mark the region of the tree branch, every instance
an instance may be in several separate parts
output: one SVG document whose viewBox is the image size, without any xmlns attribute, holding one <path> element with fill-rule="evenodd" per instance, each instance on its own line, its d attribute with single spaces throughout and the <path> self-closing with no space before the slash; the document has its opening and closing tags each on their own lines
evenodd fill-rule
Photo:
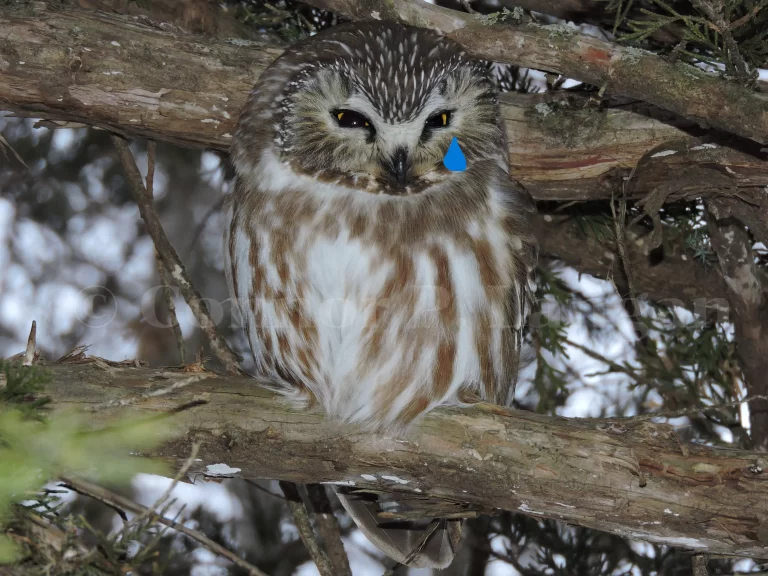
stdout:
<svg viewBox="0 0 768 576">
<path fill-rule="evenodd" d="M 207 403 L 175 415 L 177 438 L 154 451 L 180 465 L 187 459 L 193 441 L 202 442 L 194 472 L 205 474 L 208 465 L 224 462 L 239 469 L 245 478 L 266 477 L 301 483 L 331 482 L 357 488 L 397 492 L 417 509 L 422 498 L 442 499 L 441 513 L 469 516 L 504 509 L 542 518 L 551 518 L 628 537 L 693 549 L 700 553 L 739 555 L 768 559 L 765 525 L 768 514 L 768 465 L 760 453 L 693 445 L 682 446 L 670 426 L 630 420 L 576 420 L 550 417 L 481 404 L 469 409 L 441 409 L 428 416 L 406 436 L 396 438 L 365 434 L 354 428 L 328 422 L 317 411 L 297 411 L 258 384 L 258 380 L 240 377 L 211 378 L 156 397 L 147 393 L 163 377 L 172 379 L 171 371 L 118 367 L 109 376 L 93 364 L 52 364 L 55 380 L 46 390 L 58 409 L 82 408 L 98 404 L 106 407 L 87 415 L 95 427 L 103 424 L 127 408 L 119 406 L 128 400 L 133 414 L 159 414 L 203 396 Z"/>
<path fill-rule="evenodd" d="M 726 213 L 720 213 L 716 205 L 710 204 L 708 214 L 708 227 L 711 244 L 717 256 L 726 285 L 730 303 L 734 312 L 736 349 L 749 395 L 768 395 L 768 301 L 755 263 L 750 241 L 745 227 Z M 750 405 L 751 438 L 756 449 L 768 452 L 768 400 L 759 400 Z"/>
<path fill-rule="evenodd" d="M 479 58 L 558 73 L 624 96 L 645 101 L 700 123 L 768 144 L 768 97 L 683 63 L 671 63 L 649 52 L 623 47 L 578 33 L 562 26 L 506 25 L 489 26 L 474 16 L 443 8 L 418 0 L 306 0 L 310 4 L 355 20 L 385 19 L 433 29 L 458 42 L 470 53 Z"/>
<path fill-rule="evenodd" d="M 166 31 L 146 20 L 67 9 L 42 12 L 33 16 L 14 8 L 0 8 L 0 55 L 0 79 L 0 107 L 23 114 L 90 124 L 126 134 L 173 142 L 185 146 L 202 146 L 226 151 L 246 97 L 265 67 L 280 54 L 285 46 L 277 42 L 226 41 Z M 632 196 L 643 197 L 664 184 L 670 192 L 669 200 L 682 197 L 751 192 L 763 198 L 768 181 L 768 155 L 757 146 L 716 134 L 705 144 L 695 138 L 697 125 L 635 100 L 614 100 L 600 110 L 584 96 L 566 92 L 535 95 L 502 94 L 502 112 L 510 137 L 509 148 L 512 173 L 539 200 L 576 200 L 609 199 L 613 189 L 644 158 L 648 158 L 633 180 Z M 740 110 L 735 101 L 723 107 L 706 87 L 702 95 L 718 116 L 723 109 Z M 729 182 L 729 190 L 711 178 L 715 169 Z M 638 69 L 632 72 L 649 88 L 656 85 Z M 497 29 L 482 27 L 483 37 L 494 37 Z M 749 117 L 752 124 L 760 114 Z"/>
<path fill-rule="evenodd" d="M 207 339 L 211 348 L 218 359 L 229 373 L 236 374 L 239 370 L 237 357 L 220 334 L 204 300 L 192 283 L 176 251 L 165 234 L 154 206 L 152 196 L 145 187 L 133 155 L 126 140 L 117 135 L 113 135 L 112 140 L 117 150 L 128 183 L 148 232 L 168 274 L 175 280 Z"/>
<path fill-rule="evenodd" d="M 324 486 L 317 484 L 310 484 L 306 486 L 308 497 L 313 509 L 318 530 L 327 551 L 329 559 L 333 566 L 335 576 L 352 576 L 348 556 L 344 548 L 339 524 L 333 512 L 332 507 Z"/>
<path fill-rule="evenodd" d="M 332 563 L 325 551 L 321 548 L 314 530 L 308 513 L 308 509 L 303 502 L 300 495 L 297 486 L 293 482 L 281 481 L 280 485 L 293 518 L 296 527 L 303 542 L 314 562 L 321 576 L 336 576 L 336 572 Z"/>
<path fill-rule="evenodd" d="M 234 553 L 209 538 L 201 532 L 189 528 L 182 523 L 166 518 L 156 512 L 125 497 L 82 479 L 75 477 L 69 477 L 63 476 L 62 480 L 67 486 L 79 493 L 92 497 L 113 508 L 125 510 L 138 515 L 146 515 L 154 522 L 160 523 L 180 532 L 207 548 L 212 552 L 225 558 L 240 568 L 250 576 L 266 576 L 263 572 L 242 559 Z"/>
</svg>

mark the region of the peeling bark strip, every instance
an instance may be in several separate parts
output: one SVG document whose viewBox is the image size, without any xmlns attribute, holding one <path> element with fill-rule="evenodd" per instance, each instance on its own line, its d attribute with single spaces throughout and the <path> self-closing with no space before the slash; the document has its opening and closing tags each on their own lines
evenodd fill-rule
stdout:
<svg viewBox="0 0 768 576">
<path fill-rule="evenodd" d="M 245 478 L 273 478 L 301 483 L 327 482 L 410 494 L 415 499 L 426 496 L 445 499 L 444 512 L 485 512 L 500 509 L 563 521 L 624 536 L 692 549 L 701 553 L 768 558 L 768 464 L 761 453 L 681 444 L 670 426 L 644 422 L 564 419 L 482 405 L 466 410 L 437 410 L 402 439 L 357 433 L 356 429 L 327 422 L 319 413 L 294 411 L 275 395 L 257 386 L 256 380 L 239 377 L 217 378 L 195 382 L 157 397 L 146 393 L 155 387 L 168 388 L 169 382 L 187 375 L 171 371 L 116 367 L 107 372 L 94 363 L 51 365 L 56 380 L 47 389 L 57 409 L 101 407 L 88 412 L 88 421 L 98 427 L 124 411 L 147 415 L 168 412 L 194 401 L 207 403 L 175 415 L 178 439 L 159 448 L 155 454 L 180 464 L 186 460 L 193 442 L 202 441 L 197 468 L 203 475 L 207 465 L 221 463 L 239 469 Z"/>
<path fill-rule="evenodd" d="M 505 25 L 488 26 L 475 16 L 443 8 L 418 0 L 307 0 L 307 3 L 356 20 L 385 19 L 433 29 L 462 44 L 467 51 L 477 57 L 561 74 L 595 86 L 607 88 L 608 92 L 642 100 L 698 122 L 763 143 L 768 143 L 768 95 L 762 95 L 683 63 L 671 63 L 650 52 L 632 48 L 626 48 L 585 35 L 563 25 L 546 26 L 534 25 L 509 26 Z"/>
<path fill-rule="evenodd" d="M 263 69 L 282 52 L 283 44 L 273 39 L 260 42 L 218 40 L 185 34 L 171 27 L 136 18 L 67 9 L 31 11 L 40 3 L 0 7 L 0 108 L 32 116 L 78 122 L 109 128 L 120 133 L 227 151 L 238 115 L 247 95 Z M 509 150 L 513 175 L 539 200 L 588 200 L 609 198 L 624 175 L 645 158 L 632 183 L 632 194 L 640 198 L 663 186 L 670 199 L 722 192 L 724 183 L 744 197 L 765 197 L 768 184 L 768 155 L 758 150 L 737 150 L 721 137 L 713 143 L 699 143 L 685 131 L 696 126 L 643 103 L 616 102 L 620 107 L 600 111 L 580 97 L 564 94 L 502 95 L 502 112 L 510 137 Z M 718 119 L 721 111 L 708 87 L 704 93 Z M 481 27 L 481 37 L 493 37 L 496 29 Z M 642 82 L 647 89 L 661 87 L 662 83 Z M 711 178 L 715 170 L 722 174 L 720 179 Z M 428 12 L 436 8 L 421 1 Z M 528 53 L 509 50 L 517 57 Z M 562 41 L 555 33 L 551 42 Z M 570 102 L 551 102 L 568 97 Z M 550 34 L 544 28 L 535 33 Z"/>
</svg>

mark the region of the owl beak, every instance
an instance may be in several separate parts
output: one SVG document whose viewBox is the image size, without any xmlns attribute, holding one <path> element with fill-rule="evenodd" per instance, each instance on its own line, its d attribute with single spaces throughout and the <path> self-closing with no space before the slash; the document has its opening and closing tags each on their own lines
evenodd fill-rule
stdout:
<svg viewBox="0 0 768 576">
<path fill-rule="evenodd" d="M 407 150 L 404 148 L 398 148 L 393 155 L 390 165 L 388 166 L 388 170 L 392 176 L 400 186 L 405 186 L 407 179 L 407 175 L 410 167 Z"/>
</svg>

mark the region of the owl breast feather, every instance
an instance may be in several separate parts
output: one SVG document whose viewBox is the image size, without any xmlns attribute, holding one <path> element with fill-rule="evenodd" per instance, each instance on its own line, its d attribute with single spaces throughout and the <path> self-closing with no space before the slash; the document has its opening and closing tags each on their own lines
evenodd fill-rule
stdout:
<svg viewBox="0 0 768 576">
<path fill-rule="evenodd" d="M 505 225 L 503 206 L 489 195 L 472 209 L 465 205 L 462 218 L 445 218 L 438 207 L 426 200 L 383 199 L 347 189 L 329 197 L 298 190 L 282 190 L 279 194 L 254 190 L 236 196 L 231 209 L 226 253 L 232 294 L 240 305 L 243 322 L 258 371 L 282 381 L 287 392 L 301 399 L 318 402 L 329 416 L 378 429 L 401 429 L 438 404 L 455 404 L 467 396 L 503 403 L 516 374 L 520 319 L 510 317 L 509 296 L 516 273 L 510 247 L 517 242 Z"/>
</svg>

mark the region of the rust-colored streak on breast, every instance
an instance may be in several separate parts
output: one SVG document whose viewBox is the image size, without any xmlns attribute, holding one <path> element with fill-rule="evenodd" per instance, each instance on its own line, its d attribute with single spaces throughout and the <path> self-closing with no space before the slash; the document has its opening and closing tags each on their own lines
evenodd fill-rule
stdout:
<svg viewBox="0 0 768 576">
<path fill-rule="evenodd" d="M 350 237 L 354 239 L 362 236 L 365 231 L 366 227 L 366 219 L 361 213 L 357 213 L 350 216 Z"/>
<path fill-rule="evenodd" d="M 432 374 L 433 380 L 433 391 L 436 399 L 443 398 L 448 391 L 453 378 L 456 349 L 455 340 L 452 335 L 442 339 L 438 347 Z"/>
<path fill-rule="evenodd" d="M 282 286 L 286 286 L 289 281 L 289 268 L 287 259 L 289 252 L 289 237 L 287 232 L 280 230 L 274 230 L 270 233 L 271 243 L 271 257 L 276 269 Z"/>
<path fill-rule="evenodd" d="M 426 337 L 425 330 L 417 328 L 408 331 L 394 341 L 386 338 L 387 330 L 393 328 L 393 322 L 399 320 L 403 322 L 403 326 L 394 326 L 399 331 L 405 328 L 405 323 L 413 317 L 413 299 L 408 293 L 413 284 L 415 273 L 412 257 L 404 251 L 398 251 L 393 257 L 391 270 L 375 303 L 375 309 L 370 312 L 364 334 L 367 340 L 364 358 L 358 369 L 361 376 L 366 374 L 391 358 L 393 354 L 403 353 L 398 367 L 392 375 L 379 374 L 379 378 L 386 380 L 377 382 L 375 395 L 373 398 L 376 408 L 375 412 L 383 415 L 389 413 L 403 394 L 409 394 L 408 390 L 414 383 L 420 358 L 425 349 Z M 422 404 L 416 397 L 397 417 L 398 421 L 412 420 L 419 414 L 418 407 Z"/>
<path fill-rule="evenodd" d="M 264 296 L 265 290 L 265 275 L 258 258 L 259 245 L 251 235 L 248 258 L 253 277 L 252 278 L 252 298 L 250 304 L 252 309 L 254 308 L 255 300 L 256 299 Z"/>
<path fill-rule="evenodd" d="M 494 288 L 500 286 L 501 282 L 499 271 L 497 267 L 492 248 L 487 239 L 475 240 L 472 247 L 477 261 L 481 282 L 488 296 L 491 297 Z"/>
<path fill-rule="evenodd" d="M 376 413 L 384 415 L 390 411 L 400 395 L 404 394 L 412 383 L 419 354 L 418 350 L 422 348 L 423 342 L 414 341 L 415 352 L 407 356 L 402 363 L 399 370 L 386 382 L 380 383 L 377 388 L 374 400 L 376 407 Z M 410 408 L 413 413 L 413 406 L 407 406 L 398 416 L 398 420 L 403 418 L 402 414 Z M 414 414 L 411 419 L 415 418 L 418 414 Z"/>
<path fill-rule="evenodd" d="M 451 276 L 450 265 L 447 255 L 443 249 L 436 246 L 429 251 L 436 269 L 436 300 L 438 309 L 440 330 L 431 336 L 440 339 L 437 349 L 432 372 L 432 394 L 435 399 L 442 399 L 448 391 L 453 378 L 456 353 L 457 311 L 456 301 Z"/>
<path fill-rule="evenodd" d="M 323 223 L 323 230 L 325 234 L 330 240 L 334 240 L 338 239 L 341 231 L 341 227 L 337 219 L 333 214 L 328 213 L 324 216 Z"/>
<path fill-rule="evenodd" d="M 455 297 L 450 275 L 450 264 L 444 250 L 434 245 L 430 251 L 430 255 L 436 268 L 436 290 L 435 299 L 442 324 L 446 327 L 454 330 L 456 326 L 457 312 Z"/>
<path fill-rule="evenodd" d="M 253 237 L 249 237 L 250 243 L 248 250 L 248 260 L 252 276 L 251 281 L 251 294 L 248 302 L 242 302 L 241 305 L 248 306 L 249 310 L 254 316 L 254 321 L 256 334 L 251 334 L 251 324 L 246 319 L 245 323 L 246 333 L 252 350 L 256 349 L 258 342 L 253 340 L 256 338 L 264 343 L 268 352 L 271 346 L 264 338 L 262 332 L 262 326 L 261 309 L 258 304 L 259 300 L 262 296 L 262 289 L 263 277 L 258 259 L 259 246 Z"/>
<path fill-rule="evenodd" d="M 393 269 L 387 278 L 379 294 L 373 303 L 373 308 L 370 313 L 363 331 L 363 336 L 368 339 L 364 364 L 369 368 L 379 355 L 384 333 L 392 321 L 393 315 L 401 312 L 403 307 L 407 307 L 408 318 L 413 314 L 413 300 L 408 294 L 412 285 L 414 276 L 414 270 L 412 258 L 406 253 L 401 251 L 394 255 Z"/>
<path fill-rule="evenodd" d="M 500 328 L 501 334 L 501 364 L 503 372 L 501 375 L 501 382 L 505 383 L 502 388 L 498 386 L 495 392 L 496 402 L 505 403 L 507 399 L 507 393 L 512 383 L 516 381 L 517 377 L 518 363 L 518 352 L 516 348 L 516 339 L 520 336 L 515 334 L 512 328 L 508 325 Z M 507 318 L 507 325 L 511 319 Z"/>
<path fill-rule="evenodd" d="M 493 364 L 493 359 L 490 340 L 491 336 L 491 324 L 490 319 L 487 313 L 483 312 L 478 317 L 475 326 L 475 330 L 474 339 L 480 365 L 480 374 L 483 392 L 483 399 L 487 401 L 493 401 L 495 398 L 495 382 Z"/>
<path fill-rule="evenodd" d="M 403 251 L 399 251 L 395 256 L 394 261 L 394 269 L 383 288 L 381 293 L 385 305 L 391 299 L 404 294 L 409 286 L 412 282 L 414 274 L 413 262 L 411 257 Z M 402 298 L 398 301 L 402 304 Z"/>
<path fill-rule="evenodd" d="M 401 413 L 398 418 L 398 422 L 402 425 L 405 426 L 411 423 L 416 418 L 422 414 L 430 405 L 430 401 L 428 397 L 424 396 L 417 396 Z"/>
</svg>

